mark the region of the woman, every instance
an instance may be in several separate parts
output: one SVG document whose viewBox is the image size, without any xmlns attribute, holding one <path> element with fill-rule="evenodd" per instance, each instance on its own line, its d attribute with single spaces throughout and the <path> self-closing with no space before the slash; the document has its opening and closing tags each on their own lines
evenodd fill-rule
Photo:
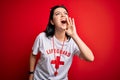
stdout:
<svg viewBox="0 0 120 80">
<path fill-rule="evenodd" d="M 78 35 L 76 31 L 74 19 L 72 17 L 72 19 L 68 16 L 68 12 L 67 9 L 63 6 L 55 6 L 51 9 L 50 14 L 48 25 L 45 31 L 40 33 L 37 37 L 35 41 L 33 46 L 31 55 L 30 56 L 30 73 L 29 80 L 68 80 L 68 72 L 71 65 L 72 61 L 74 55 L 78 55 L 79 57 L 84 59 L 88 61 L 93 61 L 94 59 L 93 53 L 92 52 L 87 46 L 81 39 Z M 35 70 L 34 69 L 36 60 L 36 56 L 38 53 L 39 51 L 40 53 L 40 59 L 39 59 L 37 64 Z"/>
</svg>

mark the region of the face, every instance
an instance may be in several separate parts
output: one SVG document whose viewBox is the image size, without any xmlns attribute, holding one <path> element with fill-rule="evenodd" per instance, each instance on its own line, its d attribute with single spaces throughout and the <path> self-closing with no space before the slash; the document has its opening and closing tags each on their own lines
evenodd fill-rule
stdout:
<svg viewBox="0 0 120 80">
<path fill-rule="evenodd" d="M 51 19 L 51 24 L 55 26 L 55 29 L 61 30 L 65 30 L 66 28 L 67 23 L 68 13 L 64 8 L 57 8 L 54 10 L 53 19 L 52 21 Z"/>
</svg>

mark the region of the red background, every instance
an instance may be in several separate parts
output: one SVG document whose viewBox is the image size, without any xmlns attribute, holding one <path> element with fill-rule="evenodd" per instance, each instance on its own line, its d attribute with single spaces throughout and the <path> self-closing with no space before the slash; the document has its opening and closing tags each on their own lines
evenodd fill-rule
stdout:
<svg viewBox="0 0 120 80">
<path fill-rule="evenodd" d="M 119 48 L 120 42 L 119 32 L 120 22 L 120 4 L 119 0 L 78 0 L 47 0 L 39 1 L 41 0 L 34 1 L 26 0 L 2 0 L 4 1 L 0 1 L 0 80 L 28 80 L 28 76 L 27 72 L 29 71 L 29 57 L 33 43 L 36 37 L 39 33 L 45 29 L 48 21 L 49 13 L 51 7 L 57 4 L 63 4 L 68 8 L 70 15 L 70 16 L 75 18 L 76 25 L 78 34 L 83 40 L 92 50 L 95 56 L 95 61 L 91 63 L 84 61 L 80 60 L 78 57 L 74 57 L 73 63 L 70 69 L 69 74 L 69 79 L 72 80 L 120 80 L 120 64 L 119 60 L 120 52 Z"/>
</svg>

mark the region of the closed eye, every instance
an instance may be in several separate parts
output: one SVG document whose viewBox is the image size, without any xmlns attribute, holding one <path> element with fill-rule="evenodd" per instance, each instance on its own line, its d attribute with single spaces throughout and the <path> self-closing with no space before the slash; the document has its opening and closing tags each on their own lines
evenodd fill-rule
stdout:
<svg viewBox="0 0 120 80">
<path fill-rule="evenodd" d="M 65 11 L 64 14 L 68 15 L 67 11 L 66 13 Z"/>
<path fill-rule="evenodd" d="M 61 13 L 60 12 L 56 12 L 55 15 L 60 15 Z"/>
</svg>

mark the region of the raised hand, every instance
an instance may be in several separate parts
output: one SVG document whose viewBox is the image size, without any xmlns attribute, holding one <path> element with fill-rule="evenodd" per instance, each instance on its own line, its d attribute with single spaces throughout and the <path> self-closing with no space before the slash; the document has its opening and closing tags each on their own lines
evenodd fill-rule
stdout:
<svg viewBox="0 0 120 80">
<path fill-rule="evenodd" d="M 73 36 L 77 34 L 76 29 L 74 18 L 70 19 L 72 18 L 68 18 L 67 21 L 67 27 L 65 31 L 68 35 L 72 37 Z"/>
</svg>

